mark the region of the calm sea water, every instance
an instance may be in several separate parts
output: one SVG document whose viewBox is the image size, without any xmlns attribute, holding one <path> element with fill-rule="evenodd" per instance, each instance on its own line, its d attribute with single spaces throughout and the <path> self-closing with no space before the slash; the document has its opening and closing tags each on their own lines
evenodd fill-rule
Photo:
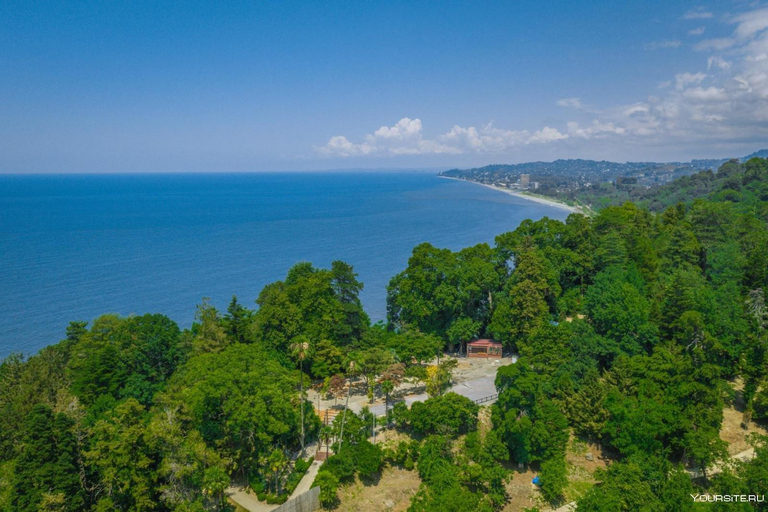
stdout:
<svg viewBox="0 0 768 512">
<path fill-rule="evenodd" d="M 497 234 L 513 229 L 525 218 L 566 218 L 566 211 L 519 199 L 482 187 L 418 172 L 362 173 L 315 173 L 199 175 L 90 175 L 0 176 L 0 358 L 14 351 L 32 353 L 64 337 L 65 327 L 72 320 L 91 320 L 103 313 L 136 314 L 161 311 L 185 327 L 191 325 L 196 304 L 205 296 L 224 309 L 234 293 L 250 308 L 264 284 L 283 278 L 291 264 L 306 260 L 324 268 L 337 258 L 353 264 L 365 286 L 361 300 L 374 321 L 385 317 L 386 286 L 390 278 L 405 267 L 413 246 L 425 241 L 454 250 L 481 242 L 492 242 Z"/>
</svg>

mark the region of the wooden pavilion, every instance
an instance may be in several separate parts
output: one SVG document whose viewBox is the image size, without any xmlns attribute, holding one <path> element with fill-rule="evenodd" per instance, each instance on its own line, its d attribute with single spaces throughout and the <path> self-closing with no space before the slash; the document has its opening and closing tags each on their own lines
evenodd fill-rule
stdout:
<svg viewBox="0 0 768 512">
<path fill-rule="evenodd" d="M 480 357 L 489 358 L 493 357 L 498 358 L 502 358 L 502 344 L 498 342 L 488 339 L 478 339 L 467 344 L 467 357 Z"/>
</svg>

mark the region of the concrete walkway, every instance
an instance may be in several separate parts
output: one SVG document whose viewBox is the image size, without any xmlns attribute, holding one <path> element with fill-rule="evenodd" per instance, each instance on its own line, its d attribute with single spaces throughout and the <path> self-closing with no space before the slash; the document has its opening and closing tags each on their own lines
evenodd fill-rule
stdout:
<svg viewBox="0 0 768 512">
<path fill-rule="evenodd" d="M 246 488 L 231 486 L 226 491 L 229 498 L 237 504 L 250 512 L 271 512 L 281 505 L 271 505 L 258 500 L 256 496 Z M 301 480 L 287 501 L 295 498 L 308 491 L 311 487 L 323 461 L 314 461 Z"/>
<path fill-rule="evenodd" d="M 227 489 L 226 493 L 229 498 L 238 505 L 250 512 L 270 512 L 278 507 L 278 505 L 272 505 L 259 501 L 255 495 L 245 490 L 248 489 L 237 486 L 232 486 Z"/>
<path fill-rule="evenodd" d="M 313 482 L 318 472 L 324 461 L 314 461 L 310 467 L 307 472 L 299 483 L 290 498 L 291 499 L 295 498 L 306 492 L 310 489 Z"/>
</svg>

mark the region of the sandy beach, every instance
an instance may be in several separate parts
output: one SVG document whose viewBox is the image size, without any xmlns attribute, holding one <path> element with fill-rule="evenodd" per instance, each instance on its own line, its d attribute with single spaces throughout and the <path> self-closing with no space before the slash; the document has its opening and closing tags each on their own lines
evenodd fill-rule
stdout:
<svg viewBox="0 0 768 512">
<path fill-rule="evenodd" d="M 444 176 L 439 176 L 442 178 L 466 182 L 490 188 L 498 191 L 527 200 L 550 206 L 567 210 L 574 213 L 586 213 L 582 208 L 573 206 L 551 199 L 531 194 L 521 191 L 504 188 L 469 180 Z"/>
</svg>

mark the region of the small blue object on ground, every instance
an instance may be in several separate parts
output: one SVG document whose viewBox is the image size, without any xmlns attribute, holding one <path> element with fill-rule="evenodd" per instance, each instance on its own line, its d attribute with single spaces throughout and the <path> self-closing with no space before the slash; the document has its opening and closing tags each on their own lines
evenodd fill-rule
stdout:
<svg viewBox="0 0 768 512">
<path fill-rule="evenodd" d="M 532 483 L 538 486 L 540 485 L 540 480 L 539 476 L 537 476 L 533 478 Z"/>
</svg>

